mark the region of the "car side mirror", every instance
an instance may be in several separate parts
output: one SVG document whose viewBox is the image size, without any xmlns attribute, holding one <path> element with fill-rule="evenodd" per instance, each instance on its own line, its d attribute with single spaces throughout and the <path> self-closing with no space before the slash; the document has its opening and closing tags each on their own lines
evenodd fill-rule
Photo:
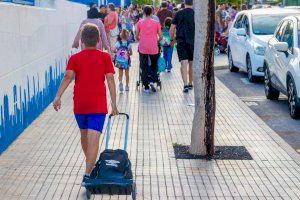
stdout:
<svg viewBox="0 0 300 200">
<path fill-rule="evenodd" d="M 275 47 L 276 51 L 281 52 L 287 52 L 289 48 L 288 45 L 288 43 L 284 42 L 279 42 L 274 44 L 274 49 Z"/>
<path fill-rule="evenodd" d="M 245 37 L 246 35 L 246 29 L 244 28 L 240 28 L 236 30 L 236 34 L 239 36 L 241 36 Z"/>
</svg>

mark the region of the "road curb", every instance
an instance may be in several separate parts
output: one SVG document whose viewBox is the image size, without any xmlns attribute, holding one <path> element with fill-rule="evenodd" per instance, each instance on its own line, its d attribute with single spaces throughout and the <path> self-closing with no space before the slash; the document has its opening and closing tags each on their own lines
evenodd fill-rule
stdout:
<svg viewBox="0 0 300 200">
<path fill-rule="evenodd" d="M 228 65 L 223 65 L 219 66 L 214 66 L 214 70 L 219 70 L 228 69 Z"/>
</svg>

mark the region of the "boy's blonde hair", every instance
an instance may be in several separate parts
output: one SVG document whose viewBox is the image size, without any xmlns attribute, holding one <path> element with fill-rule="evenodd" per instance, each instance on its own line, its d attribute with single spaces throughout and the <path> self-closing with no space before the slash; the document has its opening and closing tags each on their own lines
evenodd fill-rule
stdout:
<svg viewBox="0 0 300 200">
<path fill-rule="evenodd" d="M 88 47 L 96 47 L 96 46 L 100 39 L 99 36 L 100 34 L 97 26 L 93 24 L 89 23 L 88 23 L 84 25 L 81 34 L 81 40 L 87 48 Z"/>
</svg>

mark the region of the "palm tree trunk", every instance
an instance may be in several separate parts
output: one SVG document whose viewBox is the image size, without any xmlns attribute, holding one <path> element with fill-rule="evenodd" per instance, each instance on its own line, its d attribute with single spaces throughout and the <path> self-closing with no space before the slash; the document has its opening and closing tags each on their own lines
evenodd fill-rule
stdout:
<svg viewBox="0 0 300 200">
<path fill-rule="evenodd" d="M 215 88 L 214 69 L 213 64 L 214 58 L 213 49 L 214 51 L 215 11 L 215 0 L 199 0 L 194 1 L 195 17 L 195 35 L 194 66 L 193 77 L 194 75 L 195 110 L 192 130 L 191 139 L 190 152 L 191 154 L 212 156 L 214 153 L 214 137 L 215 115 L 216 104 L 215 97 Z"/>
</svg>

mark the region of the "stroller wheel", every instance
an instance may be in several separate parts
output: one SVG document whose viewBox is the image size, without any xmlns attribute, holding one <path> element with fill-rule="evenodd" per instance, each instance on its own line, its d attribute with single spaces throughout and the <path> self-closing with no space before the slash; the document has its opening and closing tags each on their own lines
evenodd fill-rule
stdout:
<svg viewBox="0 0 300 200">
<path fill-rule="evenodd" d="M 136 192 L 137 194 L 136 187 L 136 183 L 133 183 L 132 188 L 132 200 L 136 200 Z"/>
<path fill-rule="evenodd" d="M 160 80 L 157 84 L 161 91 L 162 88 L 162 84 Z"/>
<path fill-rule="evenodd" d="M 217 56 L 221 54 L 221 50 L 217 47 L 215 47 L 214 52 L 215 55 Z"/>
<path fill-rule="evenodd" d="M 88 200 L 91 199 L 91 191 L 88 189 L 86 189 L 86 196 Z"/>
</svg>

